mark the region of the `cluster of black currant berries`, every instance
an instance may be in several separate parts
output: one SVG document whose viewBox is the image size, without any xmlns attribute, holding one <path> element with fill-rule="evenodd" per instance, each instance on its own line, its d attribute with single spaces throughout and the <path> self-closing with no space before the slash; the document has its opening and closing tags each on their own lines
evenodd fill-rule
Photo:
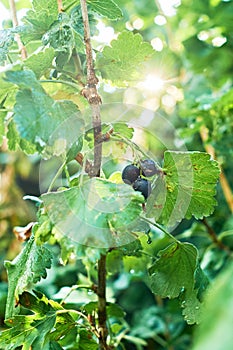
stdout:
<svg viewBox="0 0 233 350">
<path fill-rule="evenodd" d="M 151 177 L 156 174 L 160 174 L 161 173 L 161 169 L 157 166 L 153 160 L 149 159 L 144 159 L 146 160 L 141 160 L 137 166 L 133 164 L 128 165 L 123 169 L 122 174 L 122 180 L 127 184 L 131 185 L 135 191 L 140 191 L 146 200 L 148 198 L 151 193 L 151 183 L 150 181 L 146 179 L 141 177 L 141 175 L 144 177 Z"/>
</svg>

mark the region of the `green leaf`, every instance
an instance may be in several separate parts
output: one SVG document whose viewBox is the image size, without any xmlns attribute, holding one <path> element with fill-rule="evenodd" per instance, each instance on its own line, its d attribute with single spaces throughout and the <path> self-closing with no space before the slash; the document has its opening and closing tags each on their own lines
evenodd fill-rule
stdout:
<svg viewBox="0 0 233 350">
<path fill-rule="evenodd" d="M 37 150 L 36 151 L 36 146 L 29 141 L 25 139 L 21 138 L 19 144 L 21 150 L 28 155 L 35 154 Z"/>
<path fill-rule="evenodd" d="M 95 311 L 99 310 L 98 309 L 98 302 L 93 301 L 91 302 L 90 302 L 84 305 L 83 308 L 84 309 L 86 313 L 91 314 Z"/>
<path fill-rule="evenodd" d="M 159 252 L 159 256 L 156 262 L 152 266 L 149 270 L 151 283 L 151 287 L 153 292 L 163 297 L 175 298 L 178 297 L 183 290 L 192 288 L 194 284 L 194 273 L 196 268 L 197 260 L 197 252 L 196 248 L 192 245 L 188 243 L 182 243 L 174 242 L 167 247 L 163 250 Z"/>
<path fill-rule="evenodd" d="M 113 134 L 121 135 L 129 139 L 132 139 L 134 133 L 134 129 L 130 127 L 129 127 L 127 123 L 123 123 L 117 122 L 119 123 L 110 123 L 112 124 L 106 123 L 102 123 L 101 128 L 102 126 L 102 132 L 103 134 L 112 133 L 112 130 L 114 130 Z M 94 146 L 94 135 L 93 128 L 90 129 L 85 132 L 85 139 L 88 143 L 89 148 L 93 148 Z"/>
<path fill-rule="evenodd" d="M 114 133 L 118 133 L 123 136 L 129 139 L 132 139 L 134 134 L 134 128 L 130 127 L 129 126 L 127 123 L 123 123 L 117 122 L 112 124 L 113 125 Z"/>
<path fill-rule="evenodd" d="M 112 0 L 87 0 L 87 2 L 89 5 L 92 11 L 93 11 L 104 17 L 114 20 L 118 19 L 122 17 L 122 12 L 121 10 L 116 3 Z"/>
<path fill-rule="evenodd" d="M 5 122 L 6 112 L 1 112 L 0 110 L 0 146 L 2 145 L 4 134 L 5 136 Z"/>
<path fill-rule="evenodd" d="M 27 9 L 30 8 L 31 4 L 30 0 L 21 0 L 21 1 L 16 3 L 15 6 L 17 11 L 18 11 L 24 8 L 24 9 L 27 8 Z M 1 4 L 5 7 L 4 11 L 6 9 L 10 11 L 10 6 L 8 0 L 1 0 Z M 9 18 L 8 17 L 4 20 L 9 21 Z"/>
<path fill-rule="evenodd" d="M 19 346 L 23 346 L 23 350 L 30 350 L 32 344 L 36 346 L 36 349 L 40 350 L 44 350 L 46 345 L 45 338 L 47 334 L 53 327 L 55 323 L 56 317 L 55 315 L 50 315 L 50 317 L 42 317 L 38 319 L 34 316 L 16 316 L 10 321 L 13 323 L 13 327 L 5 331 L 0 334 L 0 341 L 1 343 L 0 348 L 5 350 L 9 350 L 18 349 Z"/>
<path fill-rule="evenodd" d="M 134 235 L 127 231 L 127 227 L 137 221 L 140 213 L 142 209 L 140 204 L 144 202 L 143 197 L 128 186 L 124 184 L 116 184 L 100 178 L 92 178 L 79 187 L 74 187 L 70 189 L 53 193 L 49 193 L 42 195 L 45 209 L 51 221 L 61 233 L 68 236 L 77 242 L 89 246 L 96 247 L 113 247 L 129 243 L 135 239 Z"/>
<path fill-rule="evenodd" d="M 107 270 L 109 274 L 113 274 L 120 273 L 123 269 L 123 255 L 121 251 L 117 249 L 118 250 L 112 250 L 112 251 L 108 253 L 107 258 Z"/>
<path fill-rule="evenodd" d="M 26 288 L 32 284 L 36 283 L 42 278 L 46 278 L 47 274 L 46 269 L 51 267 L 52 256 L 50 252 L 46 247 L 42 246 L 37 246 L 34 239 L 34 236 L 31 236 L 30 240 L 26 244 L 24 248 L 21 252 L 12 262 L 8 261 L 5 262 L 5 266 L 7 270 L 8 276 L 8 280 L 9 288 L 6 307 L 6 319 L 12 317 L 16 312 L 15 303 L 18 299 L 19 294 L 21 294 Z"/>
<path fill-rule="evenodd" d="M 103 51 L 99 57 L 96 65 L 98 69 L 100 69 L 104 79 L 111 80 L 115 85 L 122 86 L 127 86 L 131 82 L 135 82 L 140 76 L 141 67 L 143 62 L 149 59 L 154 53 L 152 46 L 148 42 L 143 42 L 143 37 L 139 34 L 134 34 L 131 32 L 123 31 L 116 39 L 111 42 L 111 47 L 107 46 L 104 47 Z"/>
<path fill-rule="evenodd" d="M 158 258 L 149 270 L 151 286 L 152 292 L 162 297 L 175 298 L 179 296 L 182 301 L 181 304 L 185 318 L 189 324 L 199 322 L 200 318 L 201 306 L 200 302 L 197 297 L 198 290 L 195 289 L 195 273 L 197 266 L 197 249 L 191 243 L 184 243 L 174 242 L 158 253 Z"/>
<path fill-rule="evenodd" d="M 4 65 L 5 61 L 6 61 L 8 52 L 11 45 L 14 41 L 14 31 L 11 29 L 3 29 L 5 30 L 0 30 L 0 66 L 3 65 Z"/>
<path fill-rule="evenodd" d="M 8 149 L 12 151 L 15 151 L 20 149 L 29 155 L 32 154 L 36 153 L 37 150 L 35 145 L 33 144 L 29 141 L 20 137 L 19 133 L 13 120 L 8 124 L 7 139 L 8 137 Z"/>
<path fill-rule="evenodd" d="M 111 332 L 115 334 L 113 335 L 120 333 L 121 329 L 122 331 L 124 327 L 122 324 L 114 323 L 112 324 L 111 325 Z"/>
<path fill-rule="evenodd" d="M 32 71 L 28 70 L 22 71 L 24 70 L 17 70 L 15 71 L 7 71 L 5 80 L 8 82 L 10 82 L 16 85 L 18 85 L 18 87 L 22 89 L 26 89 L 33 88 L 33 89 L 38 88 L 39 90 L 40 85 L 36 78 L 34 73 Z"/>
<path fill-rule="evenodd" d="M 48 350 L 63 350 L 63 348 L 59 345 L 60 344 L 55 341 L 51 341 L 49 344 L 49 346 Z M 46 350 L 45 348 L 44 350 Z"/>
<path fill-rule="evenodd" d="M 44 35 L 42 39 L 43 43 L 45 46 L 49 44 L 52 47 L 57 51 L 56 63 L 58 68 L 61 69 L 63 68 L 64 64 L 68 62 L 72 54 L 72 51 L 75 46 L 74 32 L 73 32 L 69 16 L 65 12 L 59 15 L 58 20 L 54 21 L 50 28 Z"/>
<path fill-rule="evenodd" d="M 1 105 L 3 102 L 3 106 L 7 109 L 12 110 L 15 102 L 15 95 L 17 91 L 17 90 L 16 86 L 12 86 L 12 84 L 8 82 L 5 81 L 3 73 L 1 74 L 0 75 L 0 97 Z M 11 66 L 13 70 L 14 69 L 20 69 L 19 65 L 17 63 L 17 66 Z"/>
<path fill-rule="evenodd" d="M 123 254 L 125 256 L 141 256 L 141 252 L 143 249 L 142 245 L 139 239 L 136 240 L 128 244 L 121 247 L 120 250 Z M 146 227 L 144 233 L 148 233 L 148 227 Z M 142 231 L 143 233 L 143 230 Z"/>
<path fill-rule="evenodd" d="M 8 149 L 12 151 L 15 151 L 19 148 L 20 138 L 19 134 L 16 128 L 14 121 L 12 120 L 8 125 L 7 137 L 8 141 Z"/>
<path fill-rule="evenodd" d="M 38 54 L 34 54 L 28 58 L 26 59 L 28 60 L 24 61 L 24 65 L 29 69 L 33 71 L 37 78 L 39 78 L 43 75 L 44 75 L 47 70 L 50 69 L 51 69 L 52 63 L 52 61 L 54 57 L 54 52 L 53 48 L 48 48 L 43 52 L 39 52 Z"/>
<path fill-rule="evenodd" d="M 40 350 L 61 349 L 61 348 L 57 342 L 52 340 L 56 333 L 56 340 L 67 333 L 71 327 L 74 328 L 74 320 L 67 312 L 59 314 L 58 312 L 65 309 L 58 303 L 47 299 L 43 294 L 36 292 L 36 296 L 35 296 L 28 292 L 24 292 L 19 297 L 19 304 L 30 311 L 34 315 L 17 315 L 9 319 L 8 322 L 11 326 L 11 328 L 5 331 L 0 334 L 0 347 L 4 345 L 4 350 L 18 349 L 19 346 L 23 346 L 23 349 L 28 350 L 32 348 Z M 59 333 L 60 329 L 61 324 L 64 332 Z"/>
<path fill-rule="evenodd" d="M 219 178 L 220 170 L 217 162 L 211 159 L 209 154 L 200 152 L 182 152 L 166 151 L 164 155 L 164 167 L 163 165 L 164 176 L 160 178 L 152 194 L 148 200 L 148 210 L 147 217 L 155 216 L 156 221 L 164 225 L 173 226 L 184 218 L 190 219 L 193 215 L 196 219 L 200 219 L 204 217 L 212 214 L 217 203 L 214 197 L 216 193 L 216 185 Z"/>
<path fill-rule="evenodd" d="M 81 7 L 80 5 L 76 5 L 72 10 L 70 14 L 70 23 L 75 32 L 78 36 L 79 45 L 77 46 L 79 53 L 81 47 L 81 52 L 85 53 L 85 47 L 83 42 L 84 34 L 84 30 L 82 14 Z M 90 11 L 89 10 L 88 16 L 91 36 L 93 36 L 96 34 L 97 30 L 96 26 L 98 22 L 97 21 L 94 15 L 90 13 Z"/>
<path fill-rule="evenodd" d="M 57 15 L 58 11 L 57 5 L 56 1 L 52 0 L 33 0 L 32 3 L 33 9 L 37 14 L 41 12 L 46 10 L 48 16 L 49 15 Z"/>
<path fill-rule="evenodd" d="M 122 318 L 125 316 L 125 312 L 123 310 L 119 305 L 108 302 L 106 307 L 107 311 L 107 315 L 110 319 L 110 317 L 118 318 Z M 88 304 L 84 305 L 83 309 L 87 312 L 85 313 L 92 314 L 95 310 L 97 313 L 98 309 L 98 302 L 90 302 Z"/>
<path fill-rule="evenodd" d="M 32 5 L 33 9 L 28 11 L 26 15 L 23 19 L 23 21 L 31 26 L 30 30 L 26 28 L 24 37 L 31 40 L 35 40 L 40 39 L 45 32 L 48 31 L 53 22 L 57 20 L 58 14 L 58 9 L 56 1 L 52 0 L 33 0 Z"/>
<path fill-rule="evenodd" d="M 49 230 L 49 226 L 50 226 L 50 231 L 44 230 L 46 231 L 41 231 L 39 237 L 38 234 L 38 230 L 36 233 L 37 238 L 38 237 L 39 241 L 43 242 L 44 238 L 45 240 L 49 238 L 50 239 L 50 243 L 53 244 L 56 242 L 59 244 L 61 250 L 60 253 L 60 258 L 63 264 L 66 265 L 69 260 L 71 256 L 76 256 L 77 246 L 69 237 L 65 236 L 59 231 L 54 227 L 53 227 L 51 232 L 51 224 L 50 219 L 45 225 Z"/>
<path fill-rule="evenodd" d="M 202 303 L 200 302 L 197 296 L 197 290 L 189 290 L 185 292 L 184 293 L 181 298 L 181 307 L 183 308 L 182 313 L 187 323 L 191 325 L 195 323 L 199 324 L 201 320 L 202 317 L 203 307 Z"/>
<path fill-rule="evenodd" d="M 97 343 L 95 339 L 93 339 L 91 332 L 83 329 L 81 329 L 78 334 L 77 341 L 78 349 L 81 350 L 95 350 L 99 349 L 99 345 Z"/>
<path fill-rule="evenodd" d="M 82 134 L 84 122 L 78 115 L 79 112 L 77 107 L 72 101 L 55 101 L 49 96 L 46 93 L 37 80 L 33 72 L 29 70 L 27 71 L 6 72 L 6 76 L 7 80 L 21 87 L 16 96 L 16 102 L 14 108 L 14 120 L 21 138 L 25 139 L 35 145 L 37 151 L 41 153 L 43 157 L 47 158 L 53 155 L 61 155 L 65 156 L 76 143 L 77 149 L 77 154 L 80 149 L 79 138 Z"/>
<path fill-rule="evenodd" d="M 123 318 L 125 317 L 125 313 L 123 309 L 119 305 L 112 303 L 107 303 L 107 314 L 109 318 Z"/>
<path fill-rule="evenodd" d="M 109 181 L 116 183 L 121 184 L 123 183 L 122 176 L 122 172 L 120 171 L 115 171 L 117 172 L 113 172 L 108 178 Z M 108 163 L 106 168 L 108 169 L 109 168 Z M 105 167 L 103 167 L 103 172 L 105 169 Z"/>
<path fill-rule="evenodd" d="M 48 241 L 51 236 L 52 226 L 52 225 L 48 216 L 44 214 L 43 214 L 39 216 L 39 222 L 34 225 L 33 229 L 33 233 L 35 236 L 36 243 L 39 245 L 44 243 Z"/>
<path fill-rule="evenodd" d="M 46 315 L 45 314 L 60 310 L 64 310 L 64 308 L 58 302 L 51 300 L 49 300 L 46 296 L 41 293 L 37 291 L 34 291 L 34 295 L 28 292 L 24 292 L 20 295 L 19 300 L 20 305 L 42 316 Z M 62 316 L 67 320 L 73 321 L 72 317 L 67 313 L 62 314 Z"/>
</svg>

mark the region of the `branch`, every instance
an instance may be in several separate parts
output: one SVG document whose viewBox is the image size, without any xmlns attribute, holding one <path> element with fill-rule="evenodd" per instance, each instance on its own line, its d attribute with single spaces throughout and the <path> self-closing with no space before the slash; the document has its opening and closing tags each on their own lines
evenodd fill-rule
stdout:
<svg viewBox="0 0 233 350">
<path fill-rule="evenodd" d="M 175 237 L 159 224 L 156 222 L 154 222 L 143 216 L 140 216 L 140 218 L 149 224 L 152 225 L 164 233 L 170 238 L 177 242 L 179 242 Z"/>
<path fill-rule="evenodd" d="M 83 96 L 87 99 L 91 107 L 92 113 L 92 122 L 94 134 L 94 163 L 92 168 L 89 174 L 92 177 L 99 176 L 100 172 L 102 157 L 102 143 L 98 143 L 98 139 L 101 135 L 101 122 L 100 109 L 101 99 L 97 91 L 96 87 L 98 83 L 98 80 L 95 74 L 93 60 L 91 43 L 90 38 L 90 29 L 88 15 L 86 0 L 80 0 L 81 7 L 83 20 L 84 30 L 84 39 L 86 52 L 87 70 L 87 83 L 86 87 L 82 91 Z"/>
<path fill-rule="evenodd" d="M 108 333 L 108 330 L 106 324 L 107 319 L 106 306 L 106 255 L 102 254 L 98 262 L 98 288 L 97 292 L 98 296 L 98 315 L 99 329 L 100 345 L 100 349 L 103 350 L 109 349 L 106 342 Z"/>
<path fill-rule="evenodd" d="M 15 2 L 14 0 L 9 0 L 9 3 L 11 14 L 13 25 L 14 28 L 18 26 L 18 22 L 17 13 L 16 9 Z M 15 34 L 15 37 L 19 50 L 20 51 L 22 60 L 25 60 L 27 57 L 27 53 L 26 49 L 21 40 L 19 34 Z"/>
<path fill-rule="evenodd" d="M 221 185 L 226 201 L 231 212 L 232 214 L 233 212 L 233 195 L 228 181 L 225 175 L 225 174 L 221 168 L 220 181 Z"/>
<path fill-rule="evenodd" d="M 64 12 L 62 1 L 63 0 L 57 0 L 58 10 L 59 14 L 60 13 Z"/>
<path fill-rule="evenodd" d="M 38 80 L 42 83 L 53 83 L 64 84 L 72 87 L 78 90 L 79 91 L 80 91 L 79 86 L 76 84 L 69 81 L 61 80 L 54 80 L 48 79 L 44 79 L 42 80 Z"/>
<path fill-rule="evenodd" d="M 206 228 L 209 235 L 211 239 L 220 249 L 225 251 L 228 255 L 231 255 L 231 252 L 228 246 L 225 245 L 219 240 L 217 235 L 213 229 L 209 224 L 206 219 L 207 218 L 203 218 L 201 221 L 204 225 Z"/>
<path fill-rule="evenodd" d="M 225 198 L 228 206 L 231 212 L 232 214 L 233 212 L 233 194 L 231 190 L 231 188 L 227 179 L 224 173 L 223 169 L 221 169 L 220 178 L 220 182 L 223 192 Z M 200 133 L 201 138 L 204 144 L 205 149 L 212 157 L 212 158 L 217 160 L 217 158 L 215 154 L 215 150 L 212 145 L 206 143 L 208 139 L 208 135 L 209 131 L 205 126 L 202 126 Z"/>
<path fill-rule="evenodd" d="M 94 163 L 88 172 L 89 176 L 93 177 L 100 176 L 100 172 L 102 159 L 102 142 L 99 141 L 102 135 L 100 109 L 101 99 L 97 91 L 98 80 L 95 74 L 90 37 L 90 30 L 86 0 L 80 0 L 83 21 L 84 29 L 84 39 L 86 52 L 87 76 L 87 84 L 82 92 L 83 96 L 87 99 L 91 107 L 92 113 L 92 122 L 94 137 Z M 98 301 L 98 310 L 99 342 L 100 350 L 105 350 L 109 349 L 107 342 L 108 331 L 106 323 L 107 319 L 106 302 L 106 255 L 102 253 L 98 262 L 98 285 L 97 289 Z"/>
<path fill-rule="evenodd" d="M 84 39 L 86 51 L 87 69 L 87 81 L 88 85 L 92 85 L 96 87 L 98 80 L 95 74 L 93 62 L 92 50 L 90 36 L 90 30 L 88 14 L 86 0 L 80 0 L 84 29 Z"/>
</svg>

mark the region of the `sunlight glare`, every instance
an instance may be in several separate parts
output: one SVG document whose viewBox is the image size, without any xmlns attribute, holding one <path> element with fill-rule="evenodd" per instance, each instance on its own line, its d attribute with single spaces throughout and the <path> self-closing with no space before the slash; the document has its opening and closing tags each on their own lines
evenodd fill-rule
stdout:
<svg viewBox="0 0 233 350">
<path fill-rule="evenodd" d="M 139 87 L 145 90 L 152 92 L 156 92 L 162 90 L 163 86 L 164 86 L 164 81 L 159 77 L 155 75 L 150 75 L 152 74 L 148 75 L 144 81 L 139 83 Z"/>
<path fill-rule="evenodd" d="M 101 21 L 99 21 L 96 27 L 99 31 L 99 33 L 98 35 L 93 37 L 93 39 L 99 42 L 103 43 L 110 44 L 110 43 L 114 38 L 115 40 L 117 36 L 115 33 L 113 28 L 109 26 L 105 26 L 105 24 Z"/>
<path fill-rule="evenodd" d="M 208 32 L 203 30 L 204 31 L 200 31 L 197 36 L 200 41 L 206 41 L 209 37 L 209 33 Z"/>
<path fill-rule="evenodd" d="M 163 47 L 163 43 L 162 40 L 158 37 L 156 37 L 152 39 L 151 42 L 152 47 L 157 51 L 160 52 L 162 51 L 164 46 Z"/>
<path fill-rule="evenodd" d="M 218 36 L 212 39 L 212 45 L 215 47 L 220 47 L 227 42 L 227 38 L 222 36 Z"/>
<path fill-rule="evenodd" d="M 163 12 L 165 16 L 174 16 L 176 14 L 176 10 L 175 8 L 179 6 L 181 4 L 181 0 L 159 0 L 160 5 Z"/>
<path fill-rule="evenodd" d="M 161 15 L 157 15 L 154 19 L 154 23 L 160 26 L 164 25 L 168 22 L 167 21 L 165 17 Z"/>
<path fill-rule="evenodd" d="M 127 21 L 125 25 L 127 30 L 132 31 L 134 30 L 133 26 L 131 25 L 130 21 Z"/>
<path fill-rule="evenodd" d="M 143 27 L 144 23 L 144 21 L 140 18 L 136 18 L 133 22 L 133 27 L 134 29 L 139 30 Z"/>
<path fill-rule="evenodd" d="M 0 3 L 0 29 L 2 29 L 2 23 L 5 19 L 9 19 L 10 15 L 9 16 L 9 11 L 6 9 L 2 3 Z"/>
</svg>

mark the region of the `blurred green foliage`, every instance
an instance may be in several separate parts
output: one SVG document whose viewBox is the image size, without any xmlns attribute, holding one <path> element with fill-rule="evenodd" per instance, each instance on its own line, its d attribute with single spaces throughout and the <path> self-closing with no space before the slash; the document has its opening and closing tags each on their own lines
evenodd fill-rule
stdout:
<svg viewBox="0 0 233 350">
<path fill-rule="evenodd" d="M 233 1 L 209 0 L 182 0 L 180 5 L 173 8 L 172 16 L 165 11 L 161 1 L 142 1 L 114 0 L 123 13 L 123 17 L 113 22 L 109 14 L 100 21 L 104 26 L 103 31 L 110 27 L 115 34 L 127 29 L 134 34 L 138 33 L 155 48 L 154 56 L 140 69 L 140 75 L 145 77 L 144 81 L 122 88 L 100 81 L 100 91 L 104 104 L 104 119 L 109 123 L 109 115 L 116 121 L 122 107 L 116 107 L 113 114 L 112 103 L 119 102 L 138 106 L 124 118 L 139 125 L 136 141 L 143 149 L 147 149 L 161 162 L 164 149 L 172 137 L 174 149 L 180 148 L 181 139 L 189 150 L 204 151 L 208 146 L 212 146 L 231 186 L 233 166 L 232 161 L 233 107 L 232 102 L 233 42 Z M 150 292 L 147 266 L 151 266 L 150 254 L 154 255 L 171 243 L 156 231 L 152 232 L 152 244 L 148 245 L 144 236 L 139 240 L 146 253 L 141 256 L 134 253 L 138 250 L 133 247 L 134 254 L 112 251 L 108 257 L 108 300 L 120 304 L 126 313 L 126 321 L 119 323 L 112 317 L 112 331 L 120 337 L 128 334 L 122 342 L 128 350 L 154 349 L 181 350 L 192 349 L 231 350 L 233 341 L 230 326 L 232 322 L 232 284 L 231 280 L 232 268 L 227 265 L 232 256 L 233 238 L 233 227 L 232 212 L 227 204 L 223 189 L 220 183 L 217 190 L 218 205 L 213 215 L 205 221 L 184 220 L 173 232 L 177 239 L 194 244 L 199 251 L 199 263 L 210 281 L 212 290 L 208 296 L 205 316 L 200 326 L 187 325 L 181 314 L 179 300 L 160 299 Z M 31 145 L 19 139 L 14 124 L 4 120 L 6 115 L 5 104 L 6 97 L 9 110 L 15 104 L 15 87 L 8 93 L 9 84 L 1 76 L 0 99 L 0 133 L 7 129 L 14 138 L 7 144 L 3 137 L 0 158 L 1 177 L 0 200 L 0 326 L 4 327 L 4 315 L 7 292 L 6 277 L 3 260 L 13 260 L 23 246 L 13 234 L 13 228 L 36 220 L 35 206 L 22 199 L 24 194 L 40 196 L 39 182 L 40 156 L 24 156 L 20 150 L 31 151 Z M 47 279 L 37 284 L 37 289 L 58 302 L 65 299 L 68 307 L 76 308 L 96 301 L 94 293 L 73 286 L 88 285 L 90 276 L 97 280 L 95 263 L 99 253 L 72 244 L 65 238 L 61 238 L 56 231 L 48 244 L 55 258 Z M 23 65 L 28 68 L 37 67 L 36 77 L 47 79 L 54 68 L 63 79 L 63 69 L 73 73 L 75 66 L 70 60 L 74 46 L 78 44 L 83 52 L 80 41 L 80 22 L 75 24 L 61 17 L 55 27 L 49 27 L 57 18 L 57 12 L 53 0 L 51 10 L 47 15 L 42 9 L 28 13 L 24 22 L 31 26 L 32 31 L 29 36 L 21 32 L 30 56 L 36 46 L 31 40 L 31 35 L 38 35 L 39 41 L 45 33 L 45 25 L 49 34 L 56 32 L 62 23 L 63 31 L 62 40 L 66 40 L 68 35 L 72 37 L 71 44 L 61 52 L 53 44 L 50 37 L 43 37 L 44 42 L 54 47 L 41 52 L 40 57 L 46 64 L 41 66 L 32 54 Z M 9 63 L 18 59 L 19 55 L 12 40 L 13 32 L 5 20 L 5 30 L 9 29 L 4 45 L 0 45 L 0 56 L 2 61 Z M 72 99 L 81 109 L 85 103 L 79 95 L 75 96 L 73 87 L 61 88 L 58 94 L 49 84 L 43 84 L 45 91 L 60 99 Z M 105 44 L 96 30 L 96 23 L 93 17 L 93 46 L 101 51 Z M 18 10 L 31 7 L 31 2 L 19 0 L 16 5 Z M 49 183 L 50 162 L 44 164 L 43 171 L 48 174 L 43 181 Z M 117 161 L 112 161 L 110 173 L 122 170 Z M 173 135 L 169 124 L 160 122 L 163 115 L 178 133 Z M 143 108 L 153 112 L 152 119 L 149 112 L 140 120 Z M 74 173 L 81 170 L 77 165 L 69 164 Z M 203 128 L 207 128 L 207 137 L 203 142 Z M 122 149 L 113 147 L 117 158 Z M 104 76 L 100 63 L 97 72 Z M 80 331 L 79 336 L 86 339 L 87 335 Z M 164 84 L 156 86 L 158 77 Z M 81 64 L 85 61 L 84 55 L 80 54 Z M 54 54 L 57 61 L 54 67 L 52 62 Z M 149 132 L 139 130 L 143 125 Z M 1 2 L 8 8 L 8 1 Z M 64 7 L 70 2 L 64 0 Z M 156 136 L 149 130 L 156 131 Z M 69 338 L 74 339 L 77 333 Z"/>
</svg>

